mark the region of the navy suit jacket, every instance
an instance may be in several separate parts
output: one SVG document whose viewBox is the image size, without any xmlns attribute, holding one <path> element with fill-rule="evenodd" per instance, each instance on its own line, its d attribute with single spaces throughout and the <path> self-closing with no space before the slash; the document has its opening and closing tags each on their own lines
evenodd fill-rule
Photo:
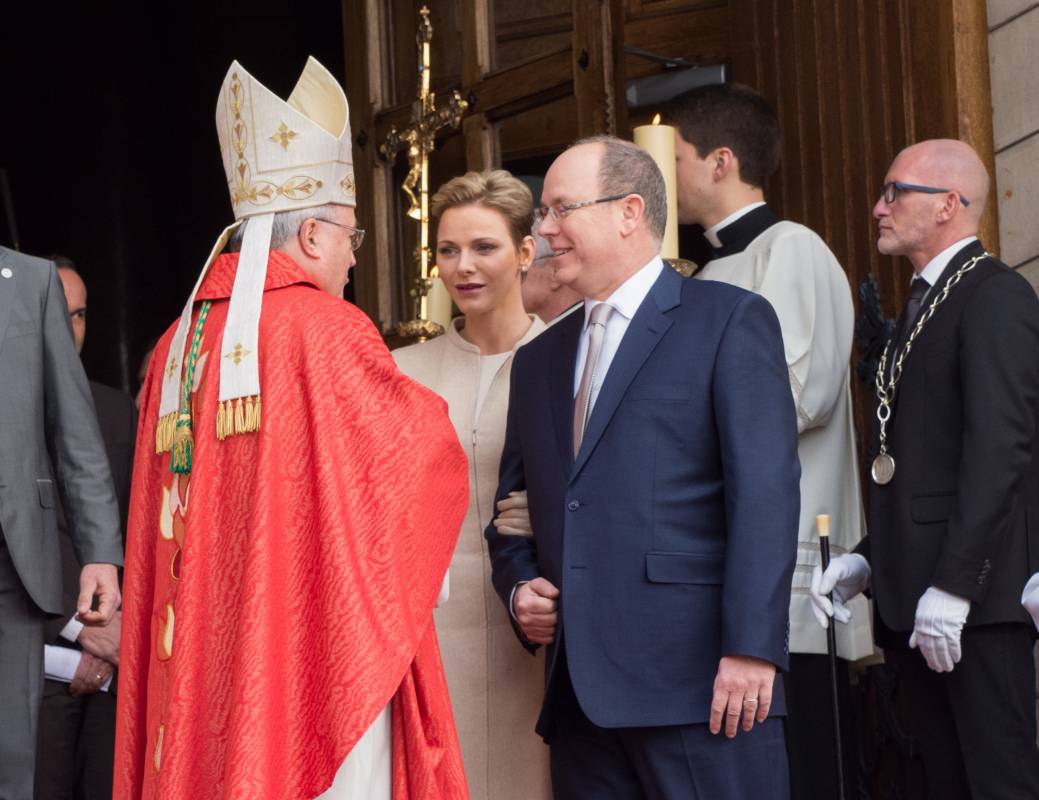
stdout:
<svg viewBox="0 0 1039 800">
<path fill-rule="evenodd" d="M 718 661 L 722 655 L 756 656 L 786 669 L 789 603 L 800 505 L 796 423 L 779 323 L 769 303 L 752 293 L 718 282 L 685 280 L 666 267 L 632 320 L 607 373 L 576 459 L 571 455 L 575 359 L 585 314 L 578 310 L 519 350 L 515 356 L 498 500 L 512 490 L 527 489 L 534 537 L 499 535 L 491 524 L 486 530 L 496 589 L 507 605 L 515 584 L 542 576 L 561 589 L 559 628 L 546 663 L 548 691 L 537 730 L 548 738 L 553 730 L 552 687 L 566 666 L 581 708 L 592 722 L 603 727 L 656 726 L 707 722 Z M 783 713 L 782 689 L 777 682 L 775 713 Z M 558 658 L 565 639 L 565 659 Z"/>
</svg>

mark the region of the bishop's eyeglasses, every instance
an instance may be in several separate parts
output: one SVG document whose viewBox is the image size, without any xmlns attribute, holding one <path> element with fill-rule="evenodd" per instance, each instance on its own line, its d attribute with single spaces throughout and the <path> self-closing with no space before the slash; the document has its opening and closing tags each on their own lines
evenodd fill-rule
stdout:
<svg viewBox="0 0 1039 800">
<path fill-rule="evenodd" d="M 944 188 L 904 183 L 900 181 L 891 181 L 882 186 L 880 195 L 888 205 L 893 204 L 897 199 L 901 192 L 917 192 L 929 194 L 938 194 L 952 192 L 955 190 Z M 970 205 L 970 201 L 961 194 L 955 192 L 958 196 L 961 204 L 965 207 Z"/>
<path fill-rule="evenodd" d="M 336 222 L 332 220 L 317 217 L 313 217 L 315 221 L 327 223 L 350 231 L 351 246 L 353 251 L 358 251 L 363 242 L 366 230 L 360 228 Z"/>
</svg>

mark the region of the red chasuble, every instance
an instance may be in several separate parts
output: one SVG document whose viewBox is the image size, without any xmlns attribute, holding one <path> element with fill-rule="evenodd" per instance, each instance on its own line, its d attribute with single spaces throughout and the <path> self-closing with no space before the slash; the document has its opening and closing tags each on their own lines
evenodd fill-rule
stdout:
<svg viewBox="0 0 1039 800">
<path fill-rule="evenodd" d="M 213 303 L 204 327 L 193 398 L 194 453 L 190 475 L 173 475 L 169 453 L 155 454 L 156 412 L 172 327 L 158 344 L 147 375 L 138 440 L 127 542 L 114 797 L 201 800 L 208 798 L 312 798 L 326 790 L 352 747 L 392 699 L 394 800 L 469 797 L 431 614 L 467 507 L 467 463 L 441 399 L 399 372 L 375 328 L 357 307 L 319 291 L 292 260 L 275 250 L 270 259 L 260 320 L 259 357 L 262 416 L 260 432 L 216 439 L 220 361 L 235 358 L 235 342 L 221 341 L 238 255 L 219 256 L 196 297 Z"/>
</svg>

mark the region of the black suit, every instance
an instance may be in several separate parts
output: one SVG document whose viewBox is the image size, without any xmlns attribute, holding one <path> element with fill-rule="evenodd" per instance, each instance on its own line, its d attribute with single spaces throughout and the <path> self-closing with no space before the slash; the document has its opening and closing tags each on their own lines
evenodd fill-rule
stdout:
<svg viewBox="0 0 1039 800">
<path fill-rule="evenodd" d="M 1039 797 L 1039 756 L 1035 748 L 1033 627 L 1019 600 L 1027 578 L 1039 568 L 1039 303 L 1029 283 L 996 259 L 986 257 L 956 285 L 917 338 L 905 363 L 888 432 L 889 451 L 897 462 L 893 480 L 885 486 L 870 484 L 869 535 L 857 549 L 871 562 L 878 640 L 901 675 L 909 711 L 904 723 L 920 741 L 931 797 Z M 962 639 L 963 658 L 952 673 L 938 674 L 926 668 L 918 651 L 907 649 L 918 601 L 930 585 L 972 601 Z M 984 249 L 974 241 L 955 255 L 920 307 L 923 314 L 951 275 Z M 893 341 L 904 342 L 912 323 L 901 318 Z M 873 433 L 871 458 L 878 450 L 877 432 Z"/>
<path fill-rule="evenodd" d="M 115 731 L 115 698 L 116 682 L 114 678 L 109 691 L 72 697 L 68 691 L 68 684 L 49 680 L 45 681 L 38 736 L 35 800 L 69 799 L 92 800 L 111 797 Z M 129 501 L 137 417 L 133 399 L 126 393 L 95 382 L 89 383 L 119 505 L 124 537 Z M 59 524 L 63 587 L 63 616 L 48 621 L 46 639 L 48 644 L 76 648 L 80 646 L 61 637 L 60 632 L 76 611 L 80 565 L 76 557 L 65 516 L 59 506 Z"/>
</svg>

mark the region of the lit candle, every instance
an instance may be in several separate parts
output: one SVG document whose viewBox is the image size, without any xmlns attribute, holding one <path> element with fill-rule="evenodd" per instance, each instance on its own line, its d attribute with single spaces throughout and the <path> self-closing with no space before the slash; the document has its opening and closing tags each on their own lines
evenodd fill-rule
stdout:
<svg viewBox="0 0 1039 800">
<path fill-rule="evenodd" d="M 652 124 L 634 127 L 634 143 L 647 151 L 657 164 L 664 178 L 667 200 L 667 219 L 665 231 L 661 246 L 661 255 L 668 259 L 677 259 L 678 253 L 675 137 L 674 126 L 660 125 L 660 114 L 655 114 Z"/>
<path fill-rule="evenodd" d="M 446 330 L 450 322 L 452 314 L 452 300 L 443 280 L 438 275 L 438 268 L 434 264 L 430 271 L 431 284 L 428 296 L 428 319 L 441 325 Z"/>
</svg>

